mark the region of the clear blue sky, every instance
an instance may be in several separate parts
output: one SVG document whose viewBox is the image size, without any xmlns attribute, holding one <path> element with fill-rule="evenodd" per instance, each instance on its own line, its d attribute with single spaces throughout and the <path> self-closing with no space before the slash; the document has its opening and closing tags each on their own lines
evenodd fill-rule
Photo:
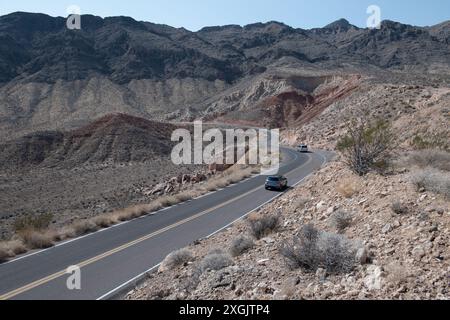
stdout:
<svg viewBox="0 0 450 320">
<path fill-rule="evenodd" d="M 66 16 L 66 8 L 71 5 L 78 5 L 81 9 L 83 14 L 92 14 L 104 17 L 120 15 L 130 16 L 138 20 L 167 24 L 176 27 L 183 27 L 194 31 L 204 26 L 211 26 L 229 24 L 238 24 L 243 25 L 256 22 L 263 22 L 274 20 L 283 22 L 294 27 L 310 28 L 323 26 L 340 18 L 346 18 L 353 24 L 364 27 L 367 19 L 366 9 L 369 5 L 376 4 L 382 9 L 382 20 L 387 19 L 420 26 L 436 24 L 450 19 L 450 0 L 107 0 L 74 0 L 70 1 L 30 0 L 0 0 L 0 16 L 15 11 L 38 12 L 44 13 L 54 16 Z"/>
</svg>

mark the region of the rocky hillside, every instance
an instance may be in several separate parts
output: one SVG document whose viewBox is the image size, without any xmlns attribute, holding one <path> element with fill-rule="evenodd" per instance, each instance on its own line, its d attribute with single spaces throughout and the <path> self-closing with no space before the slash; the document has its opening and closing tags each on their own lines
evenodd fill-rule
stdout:
<svg viewBox="0 0 450 320">
<path fill-rule="evenodd" d="M 381 30 L 358 29 L 343 19 L 320 29 L 306 30 L 296 29 L 277 22 L 262 23 L 243 26 L 208 27 L 196 32 L 134 20 L 127 17 L 101 18 L 87 15 L 82 17 L 82 30 L 66 30 L 64 18 L 55 18 L 44 15 L 19 12 L 0 17 L 0 133 L 13 138 L 37 131 L 53 131 L 70 130 L 87 124 L 91 119 L 118 112 L 156 120 L 191 120 L 198 117 L 212 118 L 234 112 L 229 118 L 245 121 L 246 110 L 242 106 L 258 109 L 265 99 L 272 95 L 284 94 L 282 82 L 290 82 L 290 74 L 296 77 L 328 77 L 398 70 L 419 73 L 427 71 L 447 75 L 449 63 L 448 23 L 428 28 L 421 28 L 388 21 L 383 22 Z M 261 99 L 249 99 L 241 93 L 249 88 L 256 88 Z M 299 89 L 286 86 L 287 92 Z M 261 82 L 270 84 L 260 88 Z M 294 109 L 291 114 L 299 113 Z"/>
<path fill-rule="evenodd" d="M 208 170 L 203 166 L 176 166 L 171 162 L 170 157 L 173 146 L 171 135 L 177 126 L 166 123 L 161 123 L 123 114 L 111 114 L 96 120 L 87 125 L 71 131 L 54 131 L 36 132 L 16 139 L 0 142 L 0 239 L 10 239 L 15 219 L 24 215 L 53 214 L 53 225 L 59 227 L 78 219 L 93 217 L 103 213 L 121 209 L 134 205 L 148 203 L 160 195 L 153 191 L 163 182 L 173 177 L 184 177 L 181 182 L 205 179 L 200 175 L 195 175 Z M 171 189 L 165 187 L 162 191 L 166 192 L 173 191 L 177 185 L 173 184 Z"/>
<path fill-rule="evenodd" d="M 21 138 L 0 144 L 0 165 L 2 169 L 21 169 L 34 166 L 47 167 L 72 168 L 105 163 L 123 163 L 144 162 L 160 158 L 169 159 L 173 144 L 170 140 L 172 132 L 177 128 L 172 125 L 155 122 L 122 114 L 116 114 L 103 117 L 86 126 L 73 131 L 63 132 L 39 132 L 28 135 Z"/>
</svg>

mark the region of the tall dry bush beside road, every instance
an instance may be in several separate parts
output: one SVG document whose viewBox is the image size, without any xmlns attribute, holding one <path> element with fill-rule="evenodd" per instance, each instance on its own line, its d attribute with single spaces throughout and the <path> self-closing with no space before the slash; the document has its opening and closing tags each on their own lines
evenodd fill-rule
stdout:
<svg viewBox="0 0 450 320">
<path fill-rule="evenodd" d="M 386 169 L 390 160 L 391 152 L 390 152 L 393 147 L 394 136 L 391 130 L 390 124 L 383 120 L 379 120 L 371 122 L 361 118 L 361 120 L 349 122 L 347 133 L 338 140 L 337 148 L 343 156 L 347 165 L 356 173 L 361 176 L 365 175 L 372 170 L 378 171 L 382 171 Z"/>
</svg>

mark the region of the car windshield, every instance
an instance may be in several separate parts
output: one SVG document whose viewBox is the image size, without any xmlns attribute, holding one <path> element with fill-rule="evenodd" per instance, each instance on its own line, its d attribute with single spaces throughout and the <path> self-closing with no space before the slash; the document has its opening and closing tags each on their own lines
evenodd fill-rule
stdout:
<svg viewBox="0 0 450 320">
<path fill-rule="evenodd" d="M 274 181 L 275 182 L 280 181 L 280 178 L 278 177 L 270 177 L 269 176 L 268 181 Z"/>
</svg>

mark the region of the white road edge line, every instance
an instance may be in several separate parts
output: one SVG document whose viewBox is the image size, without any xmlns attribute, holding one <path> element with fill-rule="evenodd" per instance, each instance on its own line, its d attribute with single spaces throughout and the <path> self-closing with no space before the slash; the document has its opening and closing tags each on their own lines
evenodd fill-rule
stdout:
<svg viewBox="0 0 450 320">
<path fill-rule="evenodd" d="M 50 251 L 54 249 L 83 239 L 97 234 L 132 222 L 136 220 L 143 219 L 147 218 L 147 217 L 156 215 L 163 212 L 190 201 L 197 200 L 208 196 L 224 190 L 226 188 L 222 188 L 215 191 L 209 192 L 205 194 L 195 198 L 189 201 L 185 201 L 181 203 L 168 207 L 159 210 L 137 218 L 119 223 L 110 227 L 106 228 L 75 238 L 59 243 L 49 248 L 33 252 L 16 258 L 2 264 L 5 265 L 13 263 L 30 257 Z M 241 182 L 245 182 L 260 175 L 255 175 Z"/>
<path fill-rule="evenodd" d="M 123 288 L 135 281 L 136 281 L 142 278 L 157 268 L 161 265 L 161 263 L 157 265 L 140 274 L 124 283 L 118 287 L 114 289 L 100 297 L 96 299 L 97 301 L 106 299 L 108 297 L 112 295 Z"/>
<path fill-rule="evenodd" d="M 49 248 L 36 251 L 16 258 L 5 262 L 1 265 L 7 265 L 33 256 L 47 252 L 60 247 L 83 239 L 97 234 L 101 232 L 127 224 L 139 219 L 143 219 L 148 217 L 153 216 L 170 209 L 175 206 L 170 206 L 148 214 L 131 220 L 125 221 L 107 228 L 103 229 L 75 238 L 59 243 Z M 221 191 L 225 189 L 219 189 L 221 190 L 212 191 L 208 193 L 192 199 L 191 201 L 200 199 Z M 252 176 L 241 182 L 245 182 L 261 175 L 257 174 Z M 298 160 L 298 156 L 297 154 L 294 161 Z M 290 150 L 289 147 L 285 149 Z M 176 205 L 183 204 L 181 203 Z"/>
<path fill-rule="evenodd" d="M 140 279 L 160 266 L 162 262 L 157 265 L 131 279 L 117 287 L 107 293 L 96 299 L 97 300 L 104 300 L 113 295 L 131 283 Z M 209 235 L 203 239 L 208 239 L 221 232 L 229 227 L 233 225 L 237 222 L 245 218 L 252 213 L 258 210 L 281 196 L 285 195 L 285 193 L 280 193 L 264 203 L 248 212 L 239 218 L 232 222 Z M 294 188 L 314 174 L 314 171 L 293 185 L 292 188 Z M 321 165 L 321 169 L 327 162 L 326 157 L 321 154 L 319 154 L 324 160 Z"/>
</svg>

